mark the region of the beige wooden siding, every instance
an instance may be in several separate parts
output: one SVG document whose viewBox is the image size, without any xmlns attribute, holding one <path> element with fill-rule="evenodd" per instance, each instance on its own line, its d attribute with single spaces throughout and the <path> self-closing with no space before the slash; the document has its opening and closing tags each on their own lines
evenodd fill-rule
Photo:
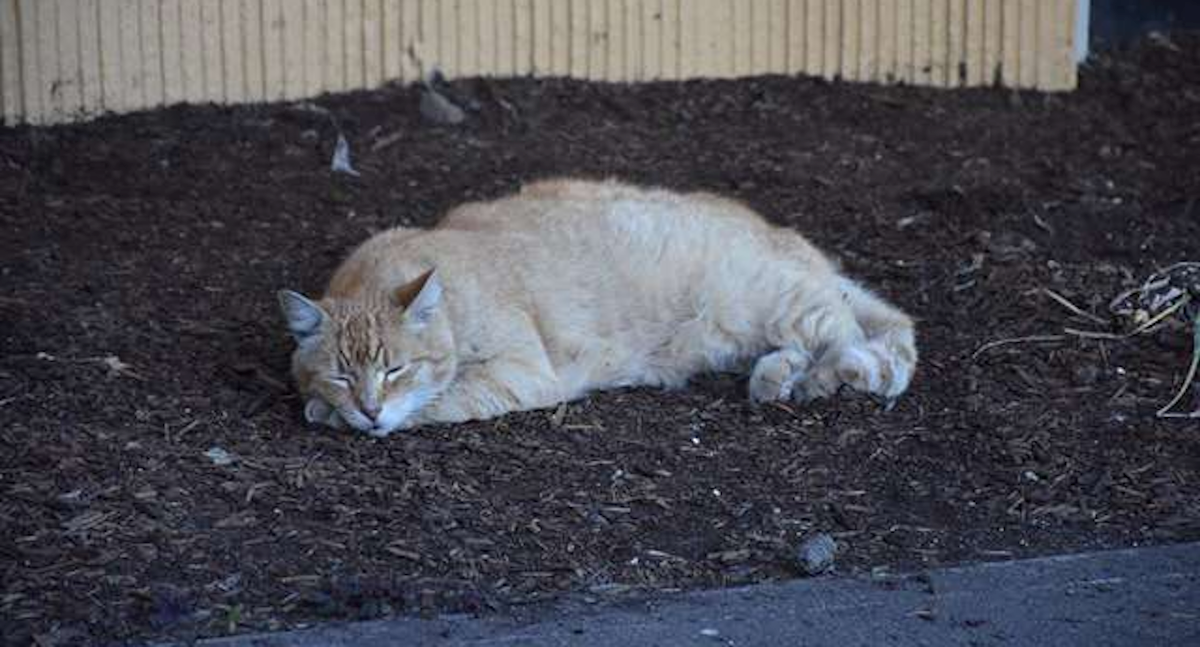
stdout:
<svg viewBox="0 0 1200 647">
<path fill-rule="evenodd" d="M 377 87 L 390 81 L 413 82 L 435 66 L 450 77 L 533 75 L 624 81 L 777 74 L 808 74 L 845 80 L 955 87 L 994 84 L 1053 91 L 1075 88 L 1076 0 L 0 0 L 0 115 L 5 123 L 57 123 L 109 112 L 124 112 L 184 102 L 230 103 L 300 99 L 325 93 Z"/>
</svg>

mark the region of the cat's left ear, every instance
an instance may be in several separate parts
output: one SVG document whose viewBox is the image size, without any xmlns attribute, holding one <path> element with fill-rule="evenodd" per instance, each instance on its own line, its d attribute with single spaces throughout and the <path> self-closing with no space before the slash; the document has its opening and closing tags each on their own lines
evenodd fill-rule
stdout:
<svg viewBox="0 0 1200 647">
<path fill-rule="evenodd" d="M 277 294 L 281 308 L 287 323 L 289 330 L 297 342 L 303 342 L 317 334 L 326 318 L 324 310 L 317 304 L 300 294 L 290 290 L 280 290 Z"/>
<path fill-rule="evenodd" d="M 412 281 L 403 285 L 393 293 L 393 299 L 396 305 L 405 309 L 404 316 L 406 323 L 410 323 L 419 327 L 427 323 L 440 303 L 442 295 L 442 286 L 435 270 L 431 269 Z"/>
</svg>

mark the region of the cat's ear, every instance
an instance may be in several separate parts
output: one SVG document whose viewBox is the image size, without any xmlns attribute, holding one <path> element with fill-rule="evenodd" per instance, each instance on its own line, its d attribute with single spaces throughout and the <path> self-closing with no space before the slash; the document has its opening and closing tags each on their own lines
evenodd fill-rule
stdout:
<svg viewBox="0 0 1200 647">
<path fill-rule="evenodd" d="M 319 305 L 300 294 L 290 290 L 280 290 L 277 294 L 282 311 L 288 326 L 289 330 L 297 342 L 303 342 L 318 333 L 327 316 Z"/>
<path fill-rule="evenodd" d="M 404 316 L 406 322 L 419 326 L 427 323 L 440 303 L 442 295 L 442 287 L 435 270 L 431 269 L 412 281 L 398 288 L 393 294 L 394 303 L 405 310 Z"/>
</svg>

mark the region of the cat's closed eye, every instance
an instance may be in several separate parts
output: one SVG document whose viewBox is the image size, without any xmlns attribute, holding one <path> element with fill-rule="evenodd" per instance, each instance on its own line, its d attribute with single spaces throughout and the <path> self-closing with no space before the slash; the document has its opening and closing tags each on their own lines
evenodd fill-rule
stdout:
<svg viewBox="0 0 1200 647">
<path fill-rule="evenodd" d="M 329 377 L 328 381 L 333 384 L 341 387 L 348 388 L 351 386 L 353 380 L 351 376 L 347 375 L 335 375 Z"/>
<path fill-rule="evenodd" d="M 412 364 L 405 364 L 397 366 L 388 369 L 385 375 L 386 378 L 389 382 L 394 381 L 408 374 L 411 370 Z"/>
</svg>

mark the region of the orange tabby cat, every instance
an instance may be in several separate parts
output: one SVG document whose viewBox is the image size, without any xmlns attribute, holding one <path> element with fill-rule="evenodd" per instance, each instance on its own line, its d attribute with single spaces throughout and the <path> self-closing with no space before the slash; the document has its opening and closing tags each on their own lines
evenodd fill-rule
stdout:
<svg viewBox="0 0 1200 647">
<path fill-rule="evenodd" d="M 315 302 L 289 290 L 280 292 L 281 305 L 296 345 L 292 372 L 306 400 L 306 419 L 336 427 L 346 424 L 376 437 L 427 423 L 454 423 L 554 405 L 601 389 L 634 385 L 682 386 L 695 373 L 752 365 L 748 392 L 755 402 L 832 396 L 842 385 L 893 399 L 907 389 L 917 361 L 913 320 L 839 273 L 833 263 L 795 231 L 771 225 L 740 203 L 703 193 L 683 194 L 610 182 L 559 180 L 535 183 L 512 197 L 457 207 L 432 230 L 398 228 L 376 235 L 356 250 L 335 273 L 323 299 Z"/>
</svg>

